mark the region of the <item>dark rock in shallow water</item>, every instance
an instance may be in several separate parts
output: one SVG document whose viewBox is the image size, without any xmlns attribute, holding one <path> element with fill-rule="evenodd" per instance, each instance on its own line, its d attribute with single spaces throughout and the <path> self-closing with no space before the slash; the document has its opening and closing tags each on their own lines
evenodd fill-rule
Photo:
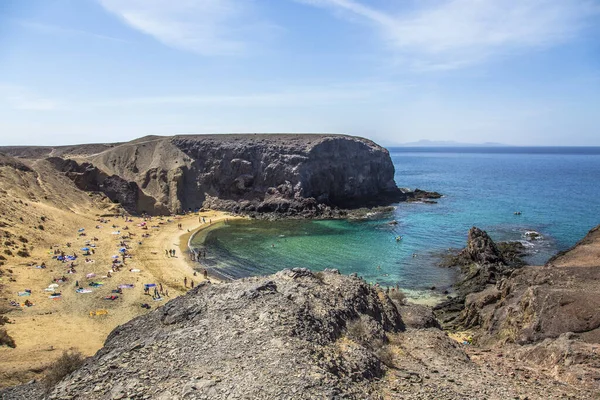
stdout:
<svg viewBox="0 0 600 400">
<path fill-rule="evenodd" d="M 409 191 L 403 191 L 407 198 L 406 201 L 422 201 L 422 202 L 435 204 L 436 202 L 430 199 L 438 199 L 442 197 L 441 193 L 435 192 L 431 192 L 422 190 L 417 188 L 413 191 L 407 190 Z"/>
<path fill-rule="evenodd" d="M 461 278 L 455 286 L 457 296 L 447 300 L 434 307 L 436 315 L 445 328 L 460 329 L 468 329 L 478 325 L 480 320 L 471 313 L 463 311 L 469 295 L 483 291 L 490 285 L 496 285 L 518 268 L 526 264 L 520 258 L 524 249 L 521 243 L 515 242 L 496 244 L 485 231 L 472 227 L 468 235 L 467 246 L 455 256 L 449 256 L 442 264 L 447 267 L 459 267 L 461 272 Z"/>
</svg>

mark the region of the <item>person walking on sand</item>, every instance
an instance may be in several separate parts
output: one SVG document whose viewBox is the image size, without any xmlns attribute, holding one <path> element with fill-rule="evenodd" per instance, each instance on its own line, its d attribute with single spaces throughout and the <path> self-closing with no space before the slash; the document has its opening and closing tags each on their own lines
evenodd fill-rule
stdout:
<svg viewBox="0 0 600 400">
<path fill-rule="evenodd" d="M 191 280 L 191 286 L 192 290 L 194 287 L 194 282 L 195 281 Z"/>
<path fill-rule="evenodd" d="M 169 256 L 169 252 L 166 248 L 165 250 L 165 255 L 168 256 Z"/>
<path fill-rule="evenodd" d="M 205 269 L 203 269 L 203 275 L 204 279 L 208 279 L 208 277 L 207 270 Z"/>
<path fill-rule="evenodd" d="M 187 277 L 184 277 L 184 287 L 188 288 L 187 287 Z"/>
<path fill-rule="evenodd" d="M 163 290 L 163 286 L 161 282 L 159 285 L 159 290 L 161 294 L 164 293 Z"/>
</svg>

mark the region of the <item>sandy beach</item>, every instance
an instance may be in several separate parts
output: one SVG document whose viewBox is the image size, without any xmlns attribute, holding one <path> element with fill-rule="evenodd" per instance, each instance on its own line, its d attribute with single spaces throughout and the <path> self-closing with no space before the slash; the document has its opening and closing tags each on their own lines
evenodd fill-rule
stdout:
<svg viewBox="0 0 600 400">
<path fill-rule="evenodd" d="M 57 215 L 56 210 L 46 209 L 46 213 L 64 222 L 53 237 L 53 242 L 38 244 L 28 258 L 20 259 L 18 264 L 6 263 L 13 271 L 14 281 L 2 280 L 4 296 L 9 296 L 2 306 L 11 308 L 6 315 L 10 322 L 4 326 L 16 342 L 16 348 L 0 347 L 0 388 L 36 378 L 43 369 L 66 350 L 77 350 L 89 357 L 102 346 L 107 335 L 116 327 L 148 311 L 142 304 L 148 304 L 151 310 L 184 293 L 203 279 L 201 272 L 194 275 L 194 267 L 199 265 L 191 261 L 187 248 L 188 240 L 193 233 L 208 227 L 231 216 L 223 212 L 210 211 L 182 216 L 155 218 L 147 220 L 137 217 L 118 218 L 110 217 L 104 219 L 78 214 Z M 155 284 L 158 292 L 162 286 L 162 294 L 158 300 L 153 299 L 153 286 L 148 295 L 144 293 L 144 284 Z M 55 258 L 62 253 L 78 256 L 74 261 L 61 262 Z M 114 259 L 123 260 L 116 272 L 111 269 Z M 168 256 L 165 250 L 175 250 L 175 257 Z M 68 273 L 71 262 L 74 262 L 74 273 Z M 9 301 L 19 302 L 19 306 L 9 306 Z M 23 306 L 26 300 L 33 303 L 30 307 Z M 50 298 L 54 293 L 61 293 L 60 297 Z M 84 247 L 90 249 L 89 255 L 85 255 Z M 43 262 L 47 268 L 38 268 Z M 75 292 L 81 286 L 83 293 Z M 126 249 L 124 259 L 121 249 Z M 207 223 L 200 222 L 203 216 Z M 121 287 L 121 293 L 114 292 Z M 187 278 L 187 288 L 183 283 Z M 110 296 L 117 296 L 111 301 Z"/>
</svg>

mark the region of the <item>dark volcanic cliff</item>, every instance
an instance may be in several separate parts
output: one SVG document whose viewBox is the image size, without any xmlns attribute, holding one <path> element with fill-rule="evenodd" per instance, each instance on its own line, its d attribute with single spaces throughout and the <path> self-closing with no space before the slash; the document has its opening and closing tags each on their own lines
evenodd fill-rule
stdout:
<svg viewBox="0 0 600 400">
<path fill-rule="evenodd" d="M 98 153 L 93 154 L 89 148 L 83 149 L 73 146 L 59 150 L 45 149 L 39 156 L 59 154 L 63 158 L 71 158 L 82 164 L 79 168 L 69 165 L 69 173 L 80 180 L 86 176 L 97 181 L 86 182 L 81 186 L 104 188 L 106 177 L 120 178 L 119 184 L 111 186 L 140 193 L 125 195 L 113 195 L 113 200 L 130 199 L 124 207 L 136 212 L 162 213 L 166 211 L 177 212 L 204 207 L 239 212 L 276 213 L 286 215 L 320 215 L 328 207 L 348 208 L 389 204 L 407 197 L 396 186 L 394 179 L 394 167 L 387 150 L 366 139 L 341 135 L 283 135 L 196 135 L 165 137 L 149 137 L 122 144 L 96 146 Z M 32 155 L 26 149 L 6 148 L 13 155 Z M 89 173 L 91 168 L 98 168 L 97 172 Z"/>
</svg>

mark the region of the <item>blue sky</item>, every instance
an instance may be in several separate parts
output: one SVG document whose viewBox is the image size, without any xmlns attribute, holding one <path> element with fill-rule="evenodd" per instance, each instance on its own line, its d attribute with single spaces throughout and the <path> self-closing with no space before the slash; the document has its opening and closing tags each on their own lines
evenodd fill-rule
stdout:
<svg viewBox="0 0 600 400">
<path fill-rule="evenodd" d="M 366 136 L 386 145 L 426 139 L 477 143 L 491 141 L 519 145 L 600 145 L 600 0 L 79 0 L 0 0 L 0 145 L 33 144 L 61 144 L 124 141 L 150 134 L 253 132 L 331 132 Z"/>
</svg>

